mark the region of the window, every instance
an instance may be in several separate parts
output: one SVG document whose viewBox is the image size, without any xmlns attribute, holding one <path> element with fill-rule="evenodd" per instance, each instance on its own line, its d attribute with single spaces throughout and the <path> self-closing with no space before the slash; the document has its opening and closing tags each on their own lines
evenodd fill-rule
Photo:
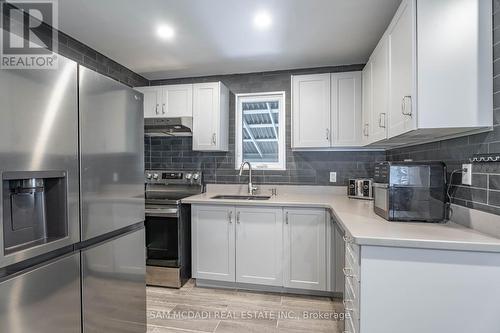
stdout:
<svg viewBox="0 0 500 333">
<path fill-rule="evenodd" d="M 258 169 L 286 170 L 285 149 L 285 92 L 270 92 L 268 93 L 242 94 L 236 94 L 236 168 L 238 169 L 243 161 L 247 161 L 251 163 L 253 168 Z"/>
</svg>

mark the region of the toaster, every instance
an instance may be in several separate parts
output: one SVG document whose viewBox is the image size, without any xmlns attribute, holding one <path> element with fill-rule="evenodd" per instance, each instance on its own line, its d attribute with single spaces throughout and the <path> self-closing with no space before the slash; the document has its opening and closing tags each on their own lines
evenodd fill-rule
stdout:
<svg viewBox="0 0 500 333">
<path fill-rule="evenodd" d="M 360 179 L 349 179 L 348 184 L 348 197 L 353 198 L 371 200 L 373 200 L 372 179 L 364 178 Z"/>
</svg>

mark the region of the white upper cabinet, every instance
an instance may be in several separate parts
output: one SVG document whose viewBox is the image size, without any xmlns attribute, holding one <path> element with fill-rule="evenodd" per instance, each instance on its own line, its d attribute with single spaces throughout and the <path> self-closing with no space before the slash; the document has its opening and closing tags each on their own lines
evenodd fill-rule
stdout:
<svg viewBox="0 0 500 333">
<path fill-rule="evenodd" d="M 193 88 L 193 84 L 183 84 L 181 85 L 153 86 L 145 87 L 137 87 L 136 89 L 144 94 L 144 118 L 170 117 L 192 117 L 193 113 L 193 99 L 192 94 Z"/>
<path fill-rule="evenodd" d="M 193 84 L 182 84 L 180 85 L 170 85 L 162 87 L 162 103 L 161 112 L 164 117 L 193 117 Z"/>
<path fill-rule="evenodd" d="M 335 73 L 331 74 L 331 108 L 332 112 L 331 121 L 331 128 L 332 146 L 346 147 L 353 146 L 362 146 L 362 77 L 361 72 L 348 72 L 344 73 Z"/>
<path fill-rule="evenodd" d="M 229 91 L 227 87 L 219 81 L 212 83 L 201 83 L 193 85 L 193 150 L 198 151 L 228 151 L 229 121 Z"/>
<path fill-rule="evenodd" d="M 414 31 L 415 1 L 404 0 L 398 10 L 388 30 L 389 54 L 389 89 L 390 93 L 389 98 L 389 110 L 388 125 L 389 137 L 393 137 L 407 132 L 416 128 L 416 116 L 413 112 L 413 100 L 415 99 L 414 86 L 415 77 L 414 72 L 414 56 L 415 52 L 414 47 L 415 44 L 413 36 Z"/>
<path fill-rule="evenodd" d="M 292 148 L 313 148 L 330 147 L 331 143 L 330 130 L 331 108 L 330 102 L 331 86 L 331 78 L 329 73 L 325 74 L 319 74 L 292 76 Z"/>
<path fill-rule="evenodd" d="M 389 106 L 388 107 L 389 89 L 389 70 L 388 72 L 389 65 L 388 40 L 385 35 L 380 41 L 370 59 L 369 63 L 372 67 L 371 74 L 372 85 L 371 104 L 370 110 L 371 112 L 369 132 L 369 143 L 387 139 L 387 129 Z M 368 100 L 366 104 L 370 103 Z"/>
<path fill-rule="evenodd" d="M 362 84 L 361 72 L 346 72 L 344 73 L 331 73 L 292 76 L 292 148 L 324 148 L 362 146 L 362 125 L 361 90 Z"/>
<path fill-rule="evenodd" d="M 373 91 L 372 70 L 373 66 L 371 61 L 368 61 L 364 68 L 362 72 L 362 144 L 370 144 L 373 123 L 372 119 L 373 107 Z"/>
<path fill-rule="evenodd" d="M 365 93 L 363 103 L 365 110 L 364 124 L 369 118 L 369 136 L 362 141 L 368 144 L 373 143 L 384 146 L 418 143 L 438 140 L 459 135 L 464 135 L 491 129 L 493 122 L 492 45 L 492 1 L 472 0 L 403 0 L 388 28 L 370 58 L 371 74 L 365 67 L 364 76 L 371 75 L 372 94 Z"/>
<path fill-rule="evenodd" d="M 417 87 L 418 97 L 418 128 L 447 127 L 483 127 L 492 125 L 493 94 L 492 25 L 492 1 L 484 0 L 444 0 L 436 1 L 417 1 L 417 53 L 418 83 Z"/>
<path fill-rule="evenodd" d="M 144 97 L 144 117 L 147 118 L 161 117 L 161 113 L 162 95 L 161 89 L 157 87 L 136 87 L 135 89 L 143 93 Z"/>
</svg>

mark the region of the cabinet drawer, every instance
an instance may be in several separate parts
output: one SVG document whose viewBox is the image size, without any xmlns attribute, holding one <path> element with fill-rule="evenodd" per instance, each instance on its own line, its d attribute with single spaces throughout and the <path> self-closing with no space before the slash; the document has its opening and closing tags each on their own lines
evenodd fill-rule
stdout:
<svg viewBox="0 0 500 333">
<path fill-rule="evenodd" d="M 346 246 L 345 253 L 345 271 L 346 275 L 353 275 L 353 278 L 357 280 L 358 281 L 360 281 L 360 266 L 357 262 L 353 255 L 352 249 L 348 246 Z"/>
<path fill-rule="evenodd" d="M 360 251 L 360 247 L 352 242 L 353 241 L 346 241 L 346 256 L 348 253 L 354 264 L 359 265 Z"/>
<path fill-rule="evenodd" d="M 346 285 L 346 286 L 343 304 L 344 303 L 345 312 L 348 313 L 357 320 L 359 320 L 360 316 L 360 311 L 359 294 L 357 298 L 352 291 L 352 286 L 348 285 Z"/>
<path fill-rule="evenodd" d="M 350 296 L 352 300 L 357 301 L 359 304 L 360 288 L 360 283 L 356 280 L 352 278 L 346 276 L 345 283 L 345 290 L 346 294 L 345 297 Z M 349 291 L 350 295 L 346 295 Z"/>
<path fill-rule="evenodd" d="M 353 317 L 349 316 L 350 317 L 346 317 L 345 322 L 345 328 L 344 332 L 347 333 L 358 333 L 358 324 Z"/>
</svg>

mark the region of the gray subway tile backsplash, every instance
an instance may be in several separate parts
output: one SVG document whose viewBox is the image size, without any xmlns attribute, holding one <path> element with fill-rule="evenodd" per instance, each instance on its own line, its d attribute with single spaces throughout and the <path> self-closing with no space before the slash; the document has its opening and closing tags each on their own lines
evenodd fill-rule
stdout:
<svg viewBox="0 0 500 333">
<path fill-rule="evenodd" d="M 191 83 L 215 81 L 221 81 L 225 83 L 231 92 L 230 101 L 230 132 L 229 152 L 195 152 L 191 150 L 192 139 L 188 137 L 160 138 L 146 138 L 146 151 L 161 152 L 161 158 L 146 153 L 146 168 L 157 169 L 202 169 L 204 173 L 204 178 L 207 183 L 243 183 L 247 181 L 246 172 L 242 177 L 238 176 L 235 163 L 234 140 L 234 126 L 235 122 L 234 109 L 235 102 L 234 93 L 246 93 L 272 91 L 286 91 L 285 107 L 286 111 L 286 171 L 258 170 L 254 172 L 254 183 L 279 184 L 338 185 L 346 185 L 349 178 L 354 177 L 370 177 L 373 169 L 373 162 L 386 159 L 384 152 L 328 152 L 322 151 L 308 152 L 291 150 L 291 114 L 290 91 L 292 74 L 303 74 L 361 70 L 363 65 L 331 67 L 229 75 L 152 81 L 151 85 Z M 337 171 L 337 183 L 329 183 L 329 171 Z"/>
</svg>

